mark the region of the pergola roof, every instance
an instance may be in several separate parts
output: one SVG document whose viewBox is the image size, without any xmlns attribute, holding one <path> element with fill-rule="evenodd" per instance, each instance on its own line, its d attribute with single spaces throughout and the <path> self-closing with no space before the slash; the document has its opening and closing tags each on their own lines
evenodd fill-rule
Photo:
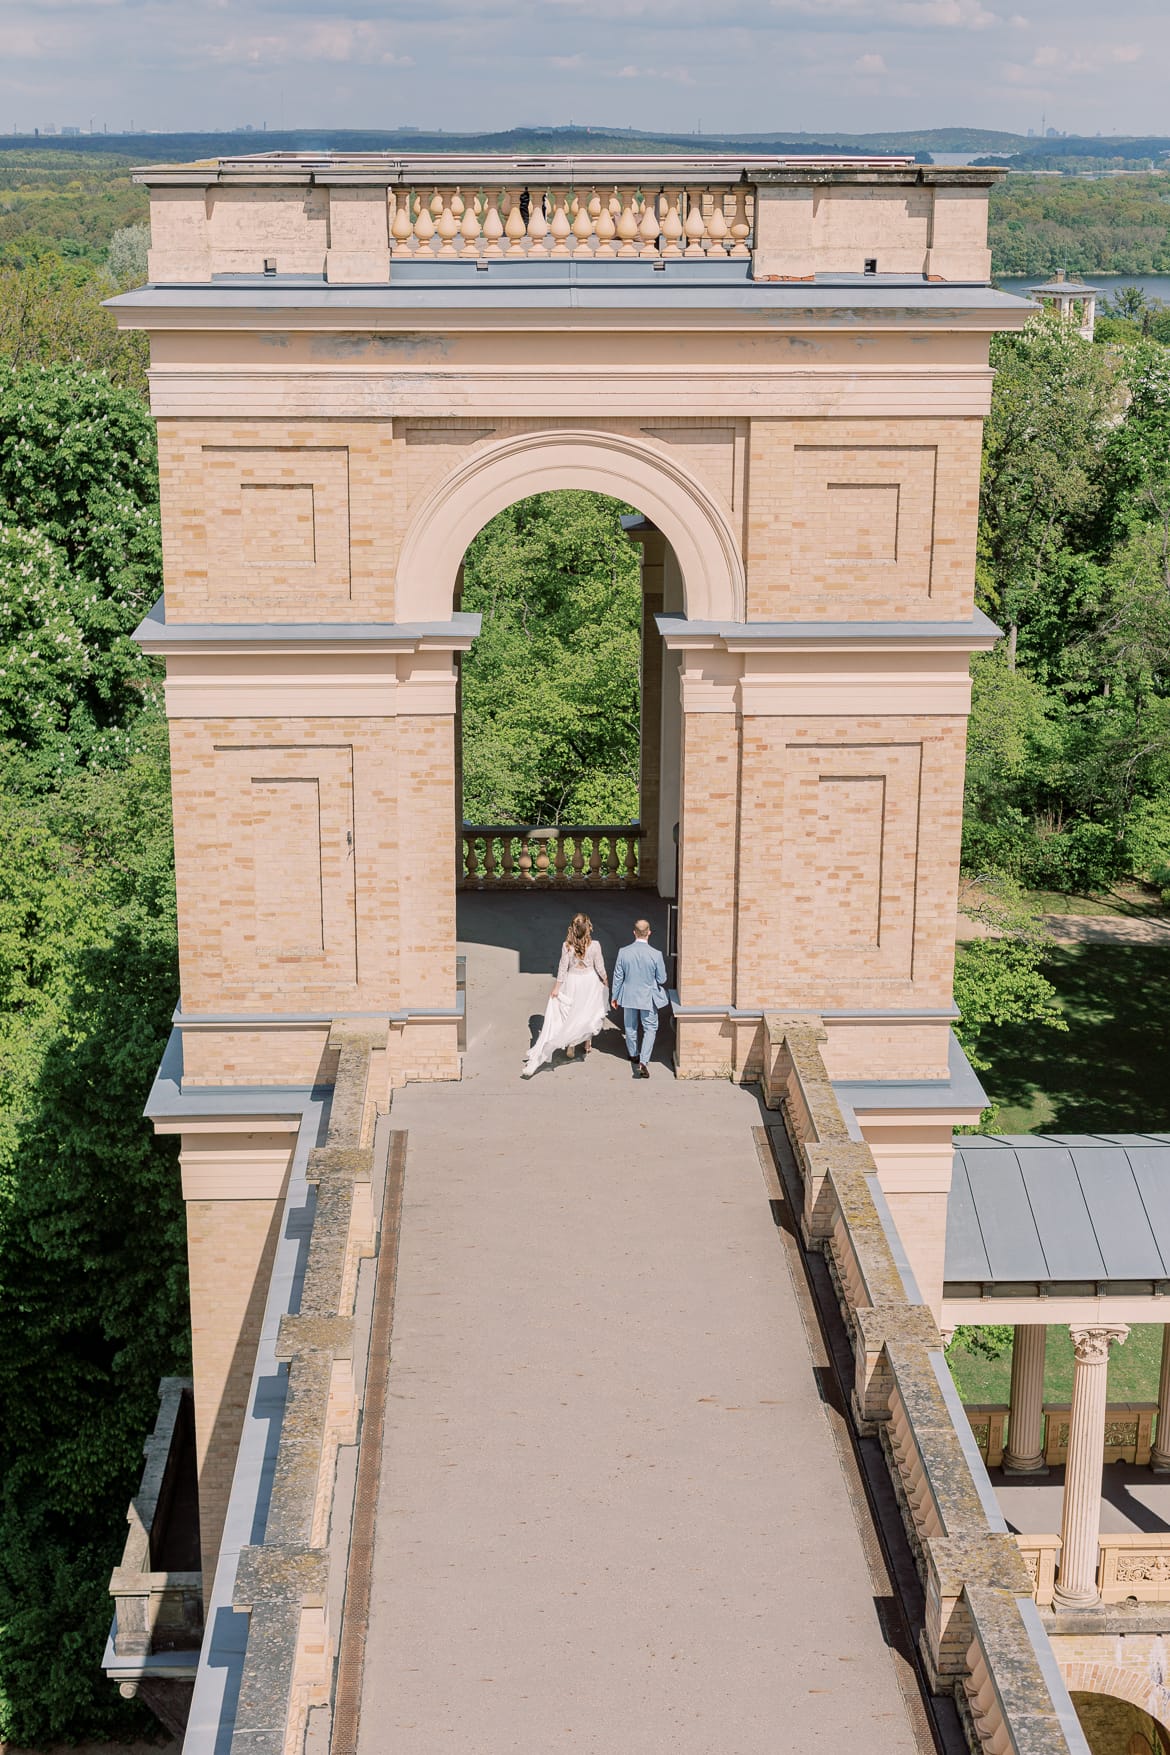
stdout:
<svg viewBox="0 0 1170 1755">
<path fill-rule="evenodd" d="M 1170 1281 L 1170 1133 L 957 1137 L 948 1213 L 945 1272 L 948 1297 L 979 1287 L 984 1293 L 1031 1286 L 1091 1290 L 1154 1290 L 1156 1282 Z"/>
</svg>

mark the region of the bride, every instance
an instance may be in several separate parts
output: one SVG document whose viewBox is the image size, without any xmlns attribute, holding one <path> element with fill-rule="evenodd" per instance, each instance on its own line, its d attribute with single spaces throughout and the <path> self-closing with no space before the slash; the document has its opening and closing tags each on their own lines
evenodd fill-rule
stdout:
<svg viewBox="0 0 1170 1755">
<path fill-rule="evenodd" d="M 592 1036 L 600 1030 L 607 1016 L 608 992 L 606 972 L 599 946 L 593 939 L 591 922 L 585 914 L 577 913 L 571 922 L 562 951 L 555 984 L 549 999 L 541 1032 L 526 1058 L 523 1075 L 528 1078 L 560 1048 L 571 1058 L 577 1044 L 583 1043 L 588 1054 Z"/>
</svg>

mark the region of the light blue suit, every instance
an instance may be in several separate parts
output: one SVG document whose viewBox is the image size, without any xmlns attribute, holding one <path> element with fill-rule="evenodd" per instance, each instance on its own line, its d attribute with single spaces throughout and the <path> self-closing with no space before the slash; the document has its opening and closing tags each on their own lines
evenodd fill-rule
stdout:
<svg viewBox="0 0 1170 1755">
<path fill-rule="evenodd" d="M 662 954 L 645 940 L 636 940 L 619 951 L 615 962 L 612 986 L 612 1000 L 623 1007 L 626 1045 L 631 1059 L 647 1065 L 650 1061 L 657 1032 L 659 1003 L 665 1004 L 666 968 Z M 641 1053 L 638 1044 L 638 1023 L 642 1028 Z"/>
</svg>

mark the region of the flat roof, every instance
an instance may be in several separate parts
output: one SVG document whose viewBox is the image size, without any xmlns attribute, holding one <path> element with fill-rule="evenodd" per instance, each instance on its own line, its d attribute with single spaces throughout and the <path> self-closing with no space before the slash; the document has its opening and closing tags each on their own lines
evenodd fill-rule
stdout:
<svg viewBox="0 0 1170 1755">
<path fill-rule="evenodd" d="M 362 285 L 328 284 L 322 275 L 219 274 L 210 280 L 146 285 L 106 301 L 109 307 L 128 315 L 137 310 L 174 308 L 279 313 L 459 309 L 514 311 L 518 309 L 574 309 L 602 312 L 632 308 L 733 312 L 748 317 L 761 314 L 807 321 L 899 319 L 909 313 L 931 320 L 1018 317 L 1020 322 L 1036 308 L 1029 300 L 996 289 L 984 281 L 942 282 L 915 275 L 820 274 L 810 281 L 753 280 L 750 261 L 563 261 L 519 262 L 491 259 L 444 262 L 392 257 L 389 278 Z"/>
<path fill-rule="evenodd" d="M 1126 1289 L 1170 1280 L 1170 1133 L 1118 1133 L 1114 1134 L 1052 1134 L 957 1137 L 947 1219 L 945 1275 L 948 1296 L 959 1295 L 957 1287 L 1095 1287 L 1107 1282 Z"/>
<path fill-rule="evenodd" d="M 894 182 L 989 185 L 1006 174 L 1002 167 L 919 165 L 911 155 L 672 155 L 667 154 L 531 155 L 443 153 L 399 154 L 388 152 L 272 152 L 136 167 L 133 180 L 152 186 L 203 185 L 225 182 L 263 184 L 296 183 L 409 185 L 416 182 L 521 181 L 533 178 L 551 183 L 678 184 L 693 182 Z"/>
</svg>

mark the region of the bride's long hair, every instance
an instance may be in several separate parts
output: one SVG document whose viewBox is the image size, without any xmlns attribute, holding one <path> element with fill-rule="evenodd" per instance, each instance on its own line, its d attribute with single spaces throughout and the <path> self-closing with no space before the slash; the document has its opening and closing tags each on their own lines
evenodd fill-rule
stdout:
<svg viewBox="0 0 1170 1755">
<path fill-rule="evenodd" d="M 592 923 L 588 916 L 579 912 L 573 918 L 566 935 L 566 944 L 577 959 L 583 961 L 592 939 Z"/>
</svg>

